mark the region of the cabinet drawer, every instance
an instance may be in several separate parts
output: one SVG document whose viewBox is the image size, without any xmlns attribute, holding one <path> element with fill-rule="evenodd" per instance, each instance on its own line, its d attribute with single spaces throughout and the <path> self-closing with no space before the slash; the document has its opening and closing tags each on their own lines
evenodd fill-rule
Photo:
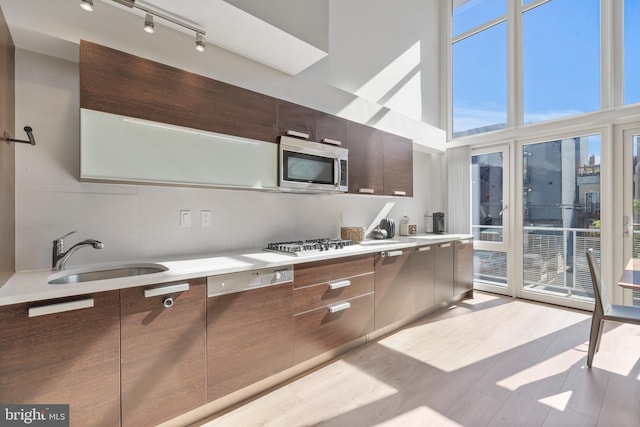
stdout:
<svg viewBox="0 0 640 427">
<path fill-rule="evenodd" d="M 294 291 L 294 312 L 296 314 L 308 311 L 373 292 L 374 288 L 374 273 L 367 273 L 362 275 L 334 281 L 322 283 L 302 288 L 299 288 Z"/>
<path fill-rule="evenodd" d="M 374 294 L 372 293 L 341 302 L 348 302 L 351 307 L 331 313 L 330 309 L 332 305 L 294 316 L 294 365 L 301 362 L 350 342 L 373 331 Z M 341 303 L 337 303 L 332 306 L 337 306 Z"/>
<path fill-rule="evenodd" d="M 294 268 L 294 288 L 298 288 L 323 283 L 339 280 L 345 278 L 369 273 L 374 271 L 373 254 L 364 255 L 332 259 L 295 265 Z"/>
</svg>

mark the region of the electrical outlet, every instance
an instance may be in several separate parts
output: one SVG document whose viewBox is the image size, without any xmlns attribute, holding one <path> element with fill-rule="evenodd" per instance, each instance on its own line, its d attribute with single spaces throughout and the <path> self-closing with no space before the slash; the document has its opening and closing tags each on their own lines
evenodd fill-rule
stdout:
<svg viewBox="0 0 640 427">
<path fill-rule="evenodd" d="M 341 222 L 342 224 L 346 224 L 348 221 L 348 215 L 346 211 L 342 211 L 341 214 Z"/>
<path fill-rule="evenodd" d="M 201 213 L 201 226 L 204 227 L 210 227 L 212 223 L 212 215 L 210 210 L 202 210 Z"/>
<path fill-rule="evenodd" d="M 181 210 L 180 213 L 180 223 L 181 227 L 191 227 L 191 211 L 189 210 Z"/>
</svg>

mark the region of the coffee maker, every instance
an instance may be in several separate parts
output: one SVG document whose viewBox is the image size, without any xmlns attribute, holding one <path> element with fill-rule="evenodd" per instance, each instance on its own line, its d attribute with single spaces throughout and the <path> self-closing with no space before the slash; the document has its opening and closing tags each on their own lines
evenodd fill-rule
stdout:
<svg viewBox="0 0 640 427">
<path fill-rule="evenodd" d="M 447 231 L 445 231 L 445 226 L 444 213 L 442 212 L 434 212 L 433 215 L 433 233 L 442 234 L 443 234 Z"/>
</svg>

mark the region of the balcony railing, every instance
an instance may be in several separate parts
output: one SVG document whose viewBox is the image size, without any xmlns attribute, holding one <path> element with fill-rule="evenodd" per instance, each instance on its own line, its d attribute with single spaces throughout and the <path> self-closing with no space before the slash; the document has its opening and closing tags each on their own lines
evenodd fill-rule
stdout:
<svg viewBox="0 0 640 427">
<path fill-rule="evenodd" d="M 600 255 L 600 229 L 540 227 L 528 226 L 524 228 L 523 249 L 523 282 L 526 289 L 537 292 L 550 293 L 579 298 L 594 299 L 592 284 L 585 253 L 588 248 L 593 248 L 598 259 Z M 506 282 L 506 254 L 498 256 L 490 251 L 477 251 L 476 262 L 482 264 L 475 267 L 476 279 L 502 282 L 502 274 Z M 502 241 L 501 227 L 477 225 L 472 227 L 475 239 L 483 241 Z"/>
</svg>

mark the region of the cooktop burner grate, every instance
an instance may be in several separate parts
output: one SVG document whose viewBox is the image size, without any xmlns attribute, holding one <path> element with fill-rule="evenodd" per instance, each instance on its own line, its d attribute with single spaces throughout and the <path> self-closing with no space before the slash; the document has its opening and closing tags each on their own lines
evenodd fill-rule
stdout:
<svg viewBox="0 0 640 427">
<path fill-rule="evenodd" d="M 308 254 L 338 250 L 354 244 L 353 240 L 336 239 L 324 238 L 322 239 L 318 239 L 294 241 L 268 243 L 267 247 L 264 250 L 296 256 L 306 255 Z"/>
</svg>

